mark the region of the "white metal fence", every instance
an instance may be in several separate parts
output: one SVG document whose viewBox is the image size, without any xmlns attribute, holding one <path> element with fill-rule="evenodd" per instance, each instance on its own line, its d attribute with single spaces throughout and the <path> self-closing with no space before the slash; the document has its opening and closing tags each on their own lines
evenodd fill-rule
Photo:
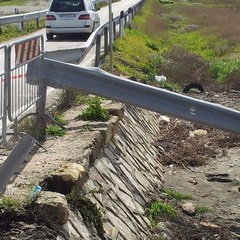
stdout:
<svg viewBox="0 0 240 240">
<path fill-rule="evenodd" d="M 42 83 L 39 78 L 39 66 L 35 65 L 33 75 L 39 81 L 34 84 L 28 83 L 26 73 L 29 62 L 41 57 L 43 50 L 43 36 L 37 36 L 30 38 L 26 39 L 12 43 L 9 47 L 10 61 L 11 64 L 10 69 L 11 74 L 9 84 L 9 91 L 8 114 L 10 121 L 15 121 L 19 116 L 33 105 L 40 98 L 42 93 L 40 91 Z M 37 64 L 37 60 L 33 62 Z"/>
<path fill-rule="evenodd" d="M 20 116 L 26 111 L 33 106 L 42 95 L 41 89 L 43 84 L 39 76 L 39 65 L 35 65 L 40 61 L 33 61 L 42 57 L 43 47 L 43 36 L 39 35 L 34 37 L 14 42 L 10 45 L 0 46 L 1 56 L 3 56 L 1 60 L 0 77 L 0 92 L 1 96 L 0 105 L 1 134 L 2 137 L 1 142 L 3 144 L 7 144 L 6 136 L 7 132 L 7 121 L 12 121 L 16 124 Z M 29 62 L 34 62 L 34 72 L 31 73 L 32 77 L 38 81 L 33 83 L 27 81 L 27 71 Z"/>
</svg>

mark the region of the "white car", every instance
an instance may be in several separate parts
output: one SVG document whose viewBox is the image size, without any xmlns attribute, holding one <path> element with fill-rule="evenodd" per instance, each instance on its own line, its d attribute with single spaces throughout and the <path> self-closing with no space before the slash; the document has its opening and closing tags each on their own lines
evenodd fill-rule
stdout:
<svg viewBox="0 0 240 240">
<path fill-rule="evenodd" d="M 100 19 L 98 13 L 97 13 L 94 5 L 91 0 L 52 0 L 49 10 L 46 15 L 46 19 L 45 23 L 46 29 L 46 35 L 48 40 L 52 40 L 54 35 L 62 34 L 77 33 L 91 33 L 100 26 Z"/>
</svg>

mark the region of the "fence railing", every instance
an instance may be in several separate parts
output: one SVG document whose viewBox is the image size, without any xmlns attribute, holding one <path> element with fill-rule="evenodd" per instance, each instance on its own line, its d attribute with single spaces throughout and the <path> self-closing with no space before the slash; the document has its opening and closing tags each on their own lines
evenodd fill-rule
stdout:
<svg viewBox="0 0 240 240">
<path fill-rule="evenodd" d="M 36 26 L 39 27 L 39 19 L 45 17 L 47 10 L 41 10 L 43 11 L 39 11 L 23 14 L 19 14 L 6 16 L 0 17 L 0 30 L 3 25 L 4 25 L 16 23 L 20 23 L 21 24 L 21 28 L 22 30 L 24 26 L 24 22 L 26 22 L 32 20 L 36 20 Z"/>
<path fill-rule="evenodd" d="M 95 59 L 95 66 L 98 66 L 100 64 L 101 54 L 101 50 L 104 49 L 104 55 L 107 55 L 109 51 L 109 22 L 108 22 L 103 25 L 102 25 L 97 29 L 93 32 L 86 42 L 84 48 L 83 46 L 81 50 L 81 54 L 77 62 L 79 62 L 80 63 L 92 48 L 94 46 L 96 46 Z M 140 9 L 142 6 L 144 2 L 144 0 L 142 0 L 125 11 L 121 11 L 119 15 L 112 20 L 113 22 L 112 26 L 113 28 L 112 34 L 113 34 L 112 38 L 115 39 L 119 36 L 119 37 L 123 37 L 124 33 L 124 29 L 128 26 L 131 26 L 133 18 Z M 73 59 L 74 62 L 77 59 Z M 102 42 L 102 37 L 104 38 Z"/>
<path fill-rule="evenodd" d="M 30 108 L 42 97 L 43 92 L 41 91 L 43 83 L 40 77 L 40 69 L 39 65 L 36 65 L 39 61 L 33 61 L 42 57 L 43 49 L 43 35 L 37 36 L 14 42 L 7 46 L 1 46 L 0 51 L 4 51 L 3 56 L 3 63 L 4 68 L 0 69 L 0 91 L 1 95 L 0 106 L 0 118 L 2 123 L 1 130 L 1 137 L 2 135 L 1 144 L 7 144 L 6 136 L 7 132 L 7 121 L 14 122 L 14 126 L 16 126 L 20 116 L 26 112 Z M 31 75 L 37 80 L 34 85 L 28 82 L 27 79 L 26 74 L 28 70 L 28 64 L 31 62 L 37 63 L 34 65 L 34 71 Z"/>
<path fill-rule="evenodd" d="M 27 81 L 26 75 L 28 64 L 29 62 L 42 57 L 43 47 L 43 36 L 37 36 L 35 37 L 29 38 L 19 41 L 12 43 L 9 47 L 9 53 L 11 57 L 11 63 L 10 70 L 11 74 L 9 84 L 9 91 L 10 95 L 8 99 L 8 115 L 10 121 L 16 121 L 16 119 L 34 104 L 40 98 L 42 93 L 40 91 L 42 83 L 39 77 L 39 66 L 37 65 L 34 66 L 35 71 L 32 73 L 36 79 L 38 79 L 35 85 L 29 84 Z"/>
<path fill-rule="evenodd" d="M 8 95 L 7 80 L 9 73 L 8 68 L 7 70 L 8 56 L 8 49 L 6 45 L 3 46 L 0 46 L 0 51 L 2 58 L 0 61 L 1 63 L 0 78 L 0 92 L 1 96 L 0 101 L 0 110 L 1 130 L 1 134 L 2 138 L 1 143 L 7 144 L 6 138 L 7 126 L 7 109 Z"/>
</svg>

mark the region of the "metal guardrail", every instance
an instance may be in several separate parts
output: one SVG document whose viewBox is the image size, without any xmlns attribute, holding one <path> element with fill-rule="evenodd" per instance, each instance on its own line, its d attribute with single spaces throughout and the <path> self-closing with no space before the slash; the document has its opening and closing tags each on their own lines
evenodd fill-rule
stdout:
<svg viewBox="0 0 240 240">
<path fill-rule="evenodd" d="M 29 136 L 25 135 L 23 135 L 19 142 L 7 158 L 0 167 L 0 196 L 4 191 L 6 189 L 4 189 L 7 184 L 8 184 L 9 180 L 13 175 L 20 167 L 21 165 L 28 155 L 35 143 L 35 140 Z"/>
<path fill-rule="evenodd" d="M 49 10 L 41 10 L 43 11 L 39 11 L 23 14 L 12 15 L 0 17 L 0 28 L 4 25 L 16 23 L 22 23 L 27 21 L 36 19 L 37 20 L 37 24 L 38 26 L 38 21 L 40 18 L 45 17 L 46 13 Z"/>
<path fill-rule="evenodd" d="M 172 116 L 194 122 L 206 125 L 226 131 L 240 134 L 240 112 L 220 105 L 196 99 L 166 90 L 133 81 L 113 75 L 98 68 L 90 67 L 80 67 L 76 65 L 60 62 L 48 59 L 40 59 L 40 76 L 43 80 L 45 85 L 56 88 L 74 90 L 78 89 L 78 90 L 96 95 L 102 96 L 120 102 L 132 105 L 159 113 Z M 34 79 L 31 78 L 31 74 L 27 74 L 30 82 L 34 82 Z M 29 70 L 33 67 L 29 66 Z"/>
</svg>

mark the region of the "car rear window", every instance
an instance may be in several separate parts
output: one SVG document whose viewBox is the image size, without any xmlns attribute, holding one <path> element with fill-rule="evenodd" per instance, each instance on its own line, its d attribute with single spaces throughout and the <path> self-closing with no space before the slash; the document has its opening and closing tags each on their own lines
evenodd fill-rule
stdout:
<svg viewBox="0 0 240 240">
<path fill-rule="evenodd" d="M 51 8 L 50 6 L 50 11 L 57 12 L 73 12 L 84 11 L 85 9 L 84 3 L 83 0 L 77 0 L 72 1 L 66 0 L 54 0 L 52 3 Z"/>
</svg>

